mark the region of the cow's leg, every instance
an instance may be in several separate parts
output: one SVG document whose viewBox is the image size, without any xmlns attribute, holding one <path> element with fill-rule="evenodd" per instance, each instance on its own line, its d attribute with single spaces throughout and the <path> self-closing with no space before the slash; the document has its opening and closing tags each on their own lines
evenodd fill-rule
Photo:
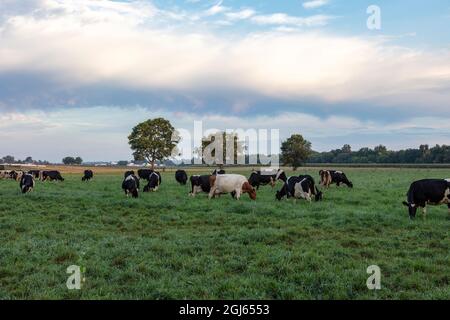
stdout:
<svg viewBox="0 0 450 320">
<path fill-rule="evenodd" d="M 425 219 L 427 215 L 427 208 L 425 205 L 422 209 L 422 217 Z"/>
<path fill-rule="evenodd" d="M 214 186 L 216 185 L 212 186 L 208 197 L 210 199 L 214 197 L 216 190 L 216 186 Z"/>
</svg>

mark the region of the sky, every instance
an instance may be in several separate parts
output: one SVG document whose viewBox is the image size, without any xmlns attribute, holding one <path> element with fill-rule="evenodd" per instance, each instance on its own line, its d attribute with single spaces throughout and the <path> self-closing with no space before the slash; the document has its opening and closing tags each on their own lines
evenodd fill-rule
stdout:
<svg viewBox="0 0 450 320">
<path fill-rule="evenodd" d="M 174 127 L 192 130 L 194 121 L 203 121 L 203 128 L 232 129 L 280 129 L 281 140 L 297 132 L 312 142 L 313 150 L 324 151 L 350 144 L 355 149 L 383 144 L 394 150 L 417 147 L 421 144 L 450 144 L 450 5 L 449 1 L 363 0 L 287 0 L 281 1 L 257 0 L 187 0 L 119 1 L 97 0 L 0 0 L 0 156 L 11 155 L 59 162 L 65 156 L 80 156 L 86 161 L 130 160 L 132 155 L 126 139 L 133 126 L 149 118 L 162 117 L 169 119 Z M 380 29 L 368 28 L 367 20 L 372 21 L 373 10 L 368 13 L 368 6 L 379 7 Z"/>
</svg>

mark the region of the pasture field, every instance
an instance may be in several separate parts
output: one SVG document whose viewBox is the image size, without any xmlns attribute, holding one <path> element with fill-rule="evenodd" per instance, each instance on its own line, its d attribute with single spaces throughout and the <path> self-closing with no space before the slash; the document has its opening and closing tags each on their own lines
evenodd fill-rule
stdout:
<svg viewBox="0 0 450 320">
<path fill-rule="evenodd" d="M 194 198 L 188 197 L 189 187 L 177 185 L 173 172 L 163 173 L 163 184 L 158 192 L 140 195 L 139 199 L 126 198 L 121 189 L 122 173 L 104 171 L 88 183 L 82 183 L 80 173 L 65 174 L 66 181 L 60 183 L 38 182 L 34 192 L 26 195 L 19 194 L 18 182 L 0 180 L 0 299 L 312 299 L 450 299 L 450 219 L 447 206 L 429 207 L 427 220 L 419 216 L 413 221 L 409 221 L 407 209 L 401 205 L 411 181 L 421 178 L 450 178 L 450 169 L 352 168 L 344 170 L 355 185 L 354 189 L 333 186 L 324 192 L 324 200 L 318 203 L 275 201 L 275 191 L 281 187 L 280 181 L 273 191 L 268 185 L 259 189 L 257 201 L 253 202 L 245 195 L 237 202 L 227 195 L 209 201 L 204 193 Z M 73 264 L 81 266 L 85 270 L 82 290 L 68 290 L 66 268 Z M 366 268 L 377 264 L 381 269 L 381 290 L 368 290 Z M 318 180 L 317 168 L 300 168 L 295 174 L 308 173 Z"/>
</svg>

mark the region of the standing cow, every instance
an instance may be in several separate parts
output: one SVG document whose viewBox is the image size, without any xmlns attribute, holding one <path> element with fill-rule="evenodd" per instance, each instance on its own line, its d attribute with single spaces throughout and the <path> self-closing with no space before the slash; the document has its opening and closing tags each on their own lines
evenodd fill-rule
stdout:
<svg viewBox="0 0 450 320">
<path fill-rule="evenodd" d="M 447 204 L 450 214 L 450 179 L 425 179 L 416 181 L 411 184 L 407 194 L 407 200 L 402 203 L 409 208 L 409 215 L 410 219 L 415 218 L 418 207 L 422 208 L 423 216 L 426 217 L 426 205 L 436 205 Z"/>
<path fill-rule="evenodd" d="M 40 170 L 32 170 L 28 171 L 28 174 L 31 174 L 35 179 L 39 179 L 40 178 L 40 174 L 41 174 Z"/>
<path fill-rule="evenodd" d="M 243 193 L 248 193 L 251 200 L 256 200 L 256 192 L 254 188 L 250 184 L 245 176 L 236 174 L 219 174 L 215 176 L 211 176 L 210 181 L 211 189 L 209 193 L 209 199 L 221 194 L 226 193 L 231 193 L 234 198 L 238 200 Z"/>
<path fill-rule="evenodd" d="M 61 175 L 59 171 L 55 170 L 51 170 L 53 171 L 43 171 L 42 174 L 42 181 L 50 180 L 51 181 L 64 181 L 64 179 Z"/>
<path fill-rule="evenodd" d="M 188 176 L 185 170 L 177 170 L 175 173 L 175 178 L 178 183 L 182 185 L 186 185 L 188 178 Z"/>
<path fill-rule="evenodd" d="M 276 174 L 265 174 L 264 172 L 258 171 L 253 171 L 250 176 L 248 180 L 250 184 L 258 190 L 259 190 L 260 185 L 265 185 L 270 184 L 272 188 L 275 186 L 277 180 L 281 180 L 281 181 L 285 182 L 287 179 L 286 175 L 283 170 L 279 169 L 278 170 Z"/>
<path fill-rule="evenodd" d="M 131 194 L 133 198 L 138 198 L 139 190 L 139 179 L 133 174 L 129 174 L 124 180 L 122 184 L 122 189 L 124 190 L 125 194 L 127 197 Z"/>
<path fill-rule="evenodd" d="M 161 176 L 159 172 L 153 172 L 147 177 L 148 182 L 143 191 L 146 192 L 148 192 L 157 191 L 161 183 Z"/>
<path fill-rule="evenodd" d="M 22 193 L 24 194 L 29 192 L 33 190 L 35 186 L 35 181 L 33 175 L 26 173 L 27 174 L 23 174 L 20 180 L 20 186 L 19 184 Z"/>
<path fill-rule="evenodd" d="M 89 181 L 93 178 L 94 174 L 92 170 L 85 170 L 84 172 L 84 176 L 82 177 L 82 181 Z"/>
<path fill-rule="evenodd" d="M 195 197 L 196 194 L 202 192 L 209 193 L 211 189 L 210 180 L 211 175 L 193 175 L 190 177 L 191 187 L 191 191 L 189 195 Z"/>
</svg>

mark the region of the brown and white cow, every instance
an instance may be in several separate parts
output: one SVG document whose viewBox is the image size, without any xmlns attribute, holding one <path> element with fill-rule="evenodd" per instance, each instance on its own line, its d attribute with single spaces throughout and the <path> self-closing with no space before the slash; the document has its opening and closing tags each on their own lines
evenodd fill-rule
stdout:
<svg viewBox="0 0 450 320">
<path fill-rule="evenodd" d="M 220 174 L 222 175 L 212 176 L 210 178 L 211 189 L 209 195 L 209 199 L 221 194 L 226 193 L 231 193 L 235 199 L 239 200 L 243 193 L 248 193 L 250 198 L 253 200 L 256 200 L 256 192 L 254 188 L 250 184 L 245 176 L 236 174 Z"/>
</svg>

